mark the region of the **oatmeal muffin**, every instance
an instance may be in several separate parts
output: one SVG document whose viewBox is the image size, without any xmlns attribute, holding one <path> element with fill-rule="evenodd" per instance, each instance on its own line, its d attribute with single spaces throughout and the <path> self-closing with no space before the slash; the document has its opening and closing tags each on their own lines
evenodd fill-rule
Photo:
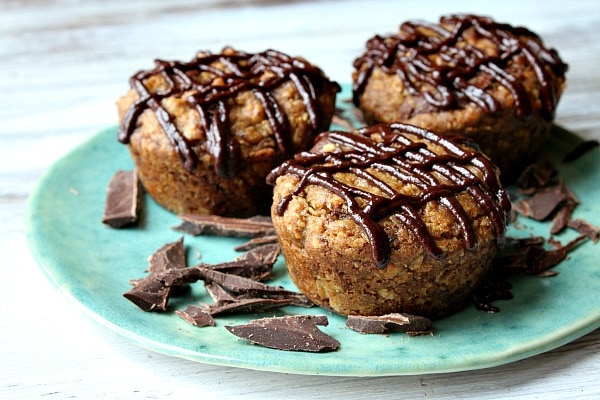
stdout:
<svg viewBox="0 0 600 400">
<path fill-rule="evenodd" d="M 489 18 L 470 15 L 454 15 L 441 18 L 439 24 L 420 22 L 407 22 L 401 25 L 399 32 L 388 36 L 375 36 L 367 42 L 365 53 L 354 61 L 353 84 L 353 101 L 362 111 L 368 124 L 400 122 L 416 125 L 441 134 L 464 134 L 473 139 L 501 170 L 503 180 L 512 181 L 521 169 L 534 158 L 548 137 L 558 101 L 565 85 L 566 64 L 562 62 L 555 50 L 546 48 L 538 36 L 527 29 L 498 23 Z"/>
<path fill-rule="evenodd" d="M 461 308 L 489 270 L 492 259 L 503 242 L 510 203 L 506 192 L 500 184 L 497 169 L 484 154 L 464 144 L 463 137 L 443 137 L 418 127 L 395 123 L 390 125 L 381 124 L 349 132 L 332 131 L 319 135 L 312 150 L 298 154 L 275 169 L 268 177 L 268 182 L 275 185 L 272 218 L 290 275 L 300 290 L 313 302 L 343 315 L 379 315 L 400 311 L 437 319 Z"/>
<path fill-rule="evenodd" d="M 340 85 L 329 80 L 320 69 L 300 58 L 294 58 L 273 50 L 252 55 L 226 47 L 220 54 L 200 53 L 191 62 L 157 61 L 154 69 L 138 72 L 130 80 L 131 90 L 117 101 L 120 121 L 118 140 L 127 144 L 145 189 L 159 204 L 176 213 L 214 214 L 229 216 L 246 216 L 269 211 L 272 192 L 264 180 L 270 170 L 295 153 L 310 146 L 316 134 L 328 128 L 335 108 L 335 99 Z"/>
</svg>

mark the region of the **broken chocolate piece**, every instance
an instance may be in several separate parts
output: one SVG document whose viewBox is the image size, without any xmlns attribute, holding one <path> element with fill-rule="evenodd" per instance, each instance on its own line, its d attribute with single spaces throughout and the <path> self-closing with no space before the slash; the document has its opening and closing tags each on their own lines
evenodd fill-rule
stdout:
<svg viewBox="0 0 600 400">
<path fill-rule="evenodd" d="M 289 351 L 321 352 L 337 350 L 339 347 L 339 342 L 335 339 L 319 330 L 318 325 L 326 326 L 328 321 L 326 316 L 311 316 L 296 315 L 292 316 L 265 318 L 251 321 L 247 324 L 235 326 L 224 326 L 228 331 L 237 336 L 259 345 L 270 348 Z"/>
<path fill-rule="evenodd" d="M 137 221 L 140 202 L 140 195 L 138 175 L 136 170 L 125 171 L 119 170 L 112 177 L 107 188 L 104 213 L 102 222 L 113 228 L 121 228 Z"/>
<path fill-rule="evenodd" d="M 599 242 L 600 236 L 600 228 L 591 224 L 585 220 L 579 219 L 573 219 L 568 221 L 567 226 L 577 231 L 581 234 L 591 239 L 595 243 Z"/>
<path fill-rule="evenodd" d="M 518 178 L 516 184 L 520 192 L 526 194 L 531 194 L 531 192 L 529 191 L 548 186 L 554 181 L 558 173 L 553 164 L 548 161 L 543 161 L 543 162 L 531 164 L 525 168 Z"/>
<path fill-rule="evenodd" d="M 219 285 L 213 282 L 205 282 L 204 286 L 208 293 L 215 303 L 222 303 L 235 302 L 236 298 L 229 293 L 223 288 Z"/>
<path fill-rule="evenodd" d="M 538 190 L 529 198 L 520 200 L 515 204 L 513 204 L 514 209 L 519 213 L 524 216 L 540 221 L 544 220 L 550 216 L 557 208 L 562 203 L 568 200 L 576 203 L 580 203 L 578 199 L 568 187 L 566 187 L 561 181 L 556 184 Z"/>
<path fill-rule="evenodd" d="M 254 280 L 239 276 L 224 273 L 207 267 L 197 266 L 196 269 L 202 280 L 216 283 L 231 292 L 238 294 L 250 294 L 256 297 L 268 297 L 279 296 L 296 295 L 299 293 L 292 291 L 290 291 L 279 286 L 271 286 Z"/>
<path fill-rule="evenodd" d="M 235 247 L 234 246 L 234 250 L 239 251 L 247 251 L 252 249 L 258 247 L 270 244 L 278 244 L 278 239 L 276 235 L 266 235 L 268 236 L 257 237 L 253 238 L 242 244 Z"/>
<path fill-rule="evenodd" d="M 285 299 L 259 298 L 247 298 L 245 299 L 238 299 L 233 302 L 227 302 L 217 303 L 209 307 L 209 311 L 212 316 L 216 316 L 221 314 L 241 312 L 264 312 L 276 308 L 280 308 L 286 306 L 291 305 L 289 300 Z"/>
<path fill-rule="evenodd" d="M 187 267 L 186 261 L 183 237 L 178 240 L 164 245 L 148 258 L 149 264 L 148 270 L 150 273 L 155 272 L 160 272 L 172 269 L 178 269 Z"/>
<path fill-rule="evenodd" d="M 573 211 L 578 203 L 571 199 L 567 199 L 564 203 L 558 210 L 552 220 L 552 224 L 550 230 L 550 234 L 556 234 L 562 231 L 566 227 L 567 227 L 571 217 Z"/>
<path fill-rule="evenodd" d="M 204 234 L 209 235 L 236 237 L 255 237 L 275 234 L 274 228 L 271 221 L 268 217 L 264 217 L 258 218 L 254 217 L 245 219 L 239 218 L 231 218 L 212 215 L 203 215 L 183 214 L 178 216 L 182 221 L 181 225 L 173 228 L 178 231 L 190 234 L 196 236 Z"/>
<path fill-rule="evenodd" d="M 431 320 L 426 318 L 404 313 L 393 313 L 379 316 L 367 316 L 349 315 L 345 326 L 362 334 L 380 334 L 400 332 L 404 333 L 409 332 L 424 332 L 430 330 L 432 325 Z"/>
<path fill-rule="evenodd" d="M 163 284 L 160 280 L 144 278 L 135 282 L 135 286 L 127 292 L 122 295 L 144 311 L 166 311 L 171 289 Z"/>
<path fill-rule="evenodd" d="M 190 305 L 184 310 L 177 310 L 176 313 L 183 319 L 189 323 L 196 326 L 200 327 L 211 326 L 215 326 L 215 322 L 213 318 L 204 308 L 192 305 Z"/>
<path fill-rule="evenodd" d="M 266 280 L 270 278 L 274 263 L 276 262 L 280 252 L 280 248 L 278 244 L 270 244 L 253 248 L 235 259 L 231 262 L 222 263 L 210 266 L 214 270 L 233 275 L 245 277 L 253 280 L 262 281 Z"/>
<path fill-rule="evenodd" d="M 563 162 L 568 163 L 577 160 L 589 151 L 595 148 L 600 146 L 600 142 L 596 140 L 588 140 L 590 141 L 585 141 L 576 146 L 576 147 L 564 156 Z"/>
<path fill-rule="evenodd" d="M 515 241 L 513 246 L 505 250 L 502 255 L 494 260 L 494 268 L 501 268 L 518 270 L 531 275 L 538 275 L 542 272 L 557 265 L 561 261 L 565 258 L 569 251 L 573 250 L 577 246 L 587 237 L 583 235 L 576 238 L 564 246 L 559 246 L 555 241 L 553 245 L 557 248 L 553 250 L 546 250 L 543 246 L 544 243 L 537 240 L 522 239 Z"/>
<path fill-rule="evenodd" d="M 219 288 L 209 286 L 209 295 L 221 297 L 215 300 L 218 304 L 225 299 L 224 295 L 229 294 L 228 300 L 233 303 L 251 298 L 275 300 L 271 304 L 304 306 L 309 308 L 313 304 L 302 294 L 279 287 L 267 285 L 244 276 L 223 272 L 218 269 L 255 276 L 259 270 L 258 278 L 263 278 L 267 270 L 269 274 L 279 252 L 279 245 L 269 245 L 254 249 L 237 258 L 234 262 L 211 265 L 201 264 L 188 268 L 173 268 L 152 272 L 144 278 L 137 281 L 135 287 L 123 295 L 139 307 L 146 311 L 166 311 L 172 288 L 193 283 L 202 280 L 207 284 L 219 285 Z M 242 300 L 238 295 L 246 295 Z"/>
</svg>

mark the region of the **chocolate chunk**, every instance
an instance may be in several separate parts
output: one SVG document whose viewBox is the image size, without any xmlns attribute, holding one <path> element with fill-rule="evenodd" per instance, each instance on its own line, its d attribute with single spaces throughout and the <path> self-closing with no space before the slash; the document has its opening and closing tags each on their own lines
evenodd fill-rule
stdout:
<svg viewBox="0 0 600 400">
<path fill-rule="evenodd" d="M 222 303 L 235 302 L 236 298 L 219 285 L 213 282 L 205 282 L 205 288 L 212 299 L 216 303 Z"/>
<path fill-rule="evenodd" d="M 557 182 L 559 183 L 538 190 L 530 197 L 526 199 L 522 199 L 513 205 L 515 210 L 522 215 L 539 221 L 545 220 L 547 218 L 554 212 L 562 202 L 569 200 L 579 204 L 579 201 L 569 188 L 565 186 L 562 182 Z"/>
<path fill-rule="evenodd" d="M 232 262 L 212 265 L 201 264 L 188 268 L 173 268 L 155 271 L 138 281 L 134 287 L 123 295 L 145 311 L 166 311 L 172 288 L 203 280 L 205 283 L 219 285 L 219 288 L 209 286 L 209 294 L 220 297 L 214 300 L 222 304 L 226 294 L 230 295 L 229 302 L 236 302 L 240 301 L 239 295 L 245 295 L 244 301 L 250 298 L 278 300 L 280 305 L 293 305 L 307 307 L 312 306 L 311 302 L 302 294 L 279 287 L 267 285 L 244 276 L 223 272 L 218 269 L 242 274 L 256 276 L 256 272 L 260 271 L 259 278 L 264 277 L 264 270 L 269 273 L 279 253 L 279 245 L 269 245 L 254 249 L 245 253 Z M 164 246 L 163 249 L 171 249 L 171 246 Z M 273 305 L 278 302 L 272 301 Z"/>
<path fill-rule="evenodd" d="M 548 161 L 538 163 L 529 165 L 522 172 L 518 178 L 516 183 L 521 192 L 525 192 L 548 186 L 554 181 L 558 173 L 553 164 Z"/>
<path fill-rule="evenodd" d="M 177 310 L 176 312 L 180 317 L 188 322 L 193 325 L 200 327 L 211 326 L 215 326 L 215 322 L 212 316 L 204 308 L 192 305 L 190 305 L 184 310 Z"/>
<path fill-rule="evenodd" d="M 321 352 L 337 350 L 339 347 L 339 342 L 335 339 L 319 330 L 318 325 L 326 326 L 328 321 L 326 316 L 309 316 L 296 315 L 292 316 L 277 317 L 254 320 L 247 324 L 235 326 L 224 326 L 228 331 L 237 336 L 259 345 L 270 348 L 289 351 Z"/>
<path fill-rule="evenodd" d="M 197 266 L 196 269 L 202 280 L 216 283 L 231 292 L 238 294 L 251 294 L 256 297 L 268 297 L 279 296 L 296 295 L 297 292 L 290 291 L 278 286 L 272 286 L 240 276 L 225 273 L 206 267 Z"/>
<path fill-rule="evenodd" d="M 183 238 L 182 236 L 180 239 L 174 242 L 165 244 L 148 258 L 149 265 L 148 272 L 160 272 L 172 269 L 178 269 L 187 267 Z"/>
<path fill-rule="evenodd" d="M 173 228 L 178 231 L 190 234 L 196 236 L 204 234 L 211 235 L 237 237 L 255 237 L 275 234 L 274 228 L 269 218 L 267 217 L 258 218 L 254 217 L 245 219 L 224 217 L 213 215 L 201 215 L 183 214 L 178 216 L 182 221 L 181 225 Z"/>
<path fill-rule="evenodd" d="M 284 299 L 258 298 L 247 298 L 245 299 L 238 299 L 233 302 L 221 302 L 210 306 L 209 311 L 212 316 L 216 316 L 221 314 L 241 312 L 264 312 L 276 308 L 280 308 L 291 304 L 290 300 Z"/>
<path fill-rule="evenodd" d="M 278 244 L 278 239 L 276 235 L 268 235 L 266 236 L 253 238 L 242 244 L 233 248 L 237 251 L 247 251 L 257 247 L 263 246 L 269 244 Z"/>
<path fill-rule="evenodd" d="M 590 141 L 585 141 L 576 146 L 576 147 L 563 157 L 563 161 L 564 163 L 572 162 L 580 158 L 584 155 L 591 150 L 600 146 L 600 142 L 596 140 L 588 140 Z"/>
<path fill-rule="evenodd" d="M 582 235 L 573 240 L 564 246 L 557 247 L 553 250 L 548 250 L 543 247 L 543 242 L 541 243 L 537 240 L 518 240 L 510 249 L 503 252 L 503 255 L 494 260 L 494 267 L 518 270 L 528 274 L 538 274 L 546 270 L 555 266 L 566 257 L 567 254 L 583 241 L 586 237 Z"/>
<path fill-rule="evenodd" d="M 157 279 L 144 278 L 136 282 L 135 286 L 123 295 L 126 298 L 145 311 L 166 311 L 168 302 L 171 291 L 171 287 L 166 287 L 164 283 Z"/>
<path fill-rule="evenodd" d="M 353 315 L 349 316 L 345 326 L 362 334 L 379 334 L 399 332 L 405 333 L 408 332 L 422 332 L 430 330 L 432 325 L 431 320 L 426 318 L 404 313 L 393 313 L 380 316 L 357 316 Z"/>
<path fill-rule="evenodd" d="M 550 230 L 550 234 L 556 234 L 562 231 L 568 224 L 571 218 L 572 213 L 576 206 L 577 206 L 577 202 L 571 199 L 567 199 L 564 203 L 558 210 L 552 220 L 552 224 Z"/>
<path fill-rule="evenodd" d="M 121 228 L 137 221 L 140 203 L 140 195 L 138 175 L 136 170 L 126 171 L 119 170 L 112 177 L 107 188 L 104 213 L 102 222 L 113 228 Z"/>
<path fill-rule="evenodd" d="M 591 239 L 595 243 L 599 242 L 600 236 L 600 228 L 591 224 L 585 220 L 579 219 L 568 220 L 567 226 L 577 231 L 583 235 Z"/>
<path fill-rule="evenodd" d="M 253 248 L 231 262 L 222 263 L 215 265 L 209 267 L 214 270 L 233 275 L 245 277 L 253 280 L 262 281 L 269 279 L 271 275 L 274 263 L 275 263 L 280 252 L 280 248 L 278 244 L 270 244 Z"/>
</svg>

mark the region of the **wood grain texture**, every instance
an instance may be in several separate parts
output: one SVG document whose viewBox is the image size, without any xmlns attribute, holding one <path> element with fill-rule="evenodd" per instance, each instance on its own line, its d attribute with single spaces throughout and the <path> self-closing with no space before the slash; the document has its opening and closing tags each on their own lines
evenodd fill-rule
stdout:
<svg viewBox="0 0 600 400">
<path fill-rule="evenodd" d="M 557 123 L 584 138 L 600 139 L 600 9 L 595 1 L 504 1 L 500 2 L 434 1 L 279 1 L 275 0 L 129 1 L 6 0 L 0 3 L 0 256 L 3 277 L 0 282 L 0 399 L 41 398 L 234 398 L 434 398 L 597 398 L 600 394 L 600 334 L 598 330 L 556 350 L 509 365 L 465 373 L 373 378 L 352 378 L 287 375 L 205 365 L 149 352 L 122 339 L 85 316 L 85 312 L 62 297 L 46 280 L 30 255 L 24 236 L 23 216 L 26 200 L 43 171 L 65 153 L 116 121 L 115 99 L 128 89 L 127 79 L 136 70 L 150 67 L 155 58 L 190 59 L 196 51 L 206 49 L 216 51 L 228 44 L 250 52 L 273 48 L 295 55 L 301 55 L 322 67 L 334 80 L 349 82 L 352 62 L 370 35 L 394 31 L 401 21 L 414 18 L 433 20 L 450 11 L 479 13 L 534 30 L 569 63 L 568 86 L 558 108 Z"/>
</svg>

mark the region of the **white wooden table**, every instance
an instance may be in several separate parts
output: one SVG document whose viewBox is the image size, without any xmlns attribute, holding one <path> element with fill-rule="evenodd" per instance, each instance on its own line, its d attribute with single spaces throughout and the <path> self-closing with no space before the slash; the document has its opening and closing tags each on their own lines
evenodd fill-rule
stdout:
<svg viewBox="0 0 600 400">
<path fill-rule="evenodd" d="M 586 139 L 600 138 L 600 12 L 597 1 L 496 1 L 492 2 L 432 1 L 280 1 L 273 0 L 131 1 L 3 0 L 0 7 L 0 397 L 9 399 L 42 397 L 48 399 L 79 398 L 314 398 L 508 398 L 600 398 L 600 333 L 599 329 L 559 349 L 515 363 L 478 371 L 435 375 L 365 378 L 299 376 L 206 365 L 153 353 L 127 342 L 91 320 L 79 308 L 65 299 L 47 282 L 29 253 L 24 234 L 23 218 L 26 201 L 41 173 L 60 157 L 102 129 L 116 123 L 115 99 L 128 89 L 127 78 L 138 69 L 150 67 L 154 58 L 190 59 L 197 50 L 207 49 L 217 51 L 227 44 L 252 52 L 272 48 L 303 56 L 322 67 L 334 80 L 349 82 L 352 61 L 372 34 L 393 32 L 402 20 L 417 18 L 433 20 L 448 12 L 468 12 L 485 14 L 516 25 L 524 25 L 539 33 L 570 65 L 567 90 L 558 109 L 557 122 Z"/>
</svg>

